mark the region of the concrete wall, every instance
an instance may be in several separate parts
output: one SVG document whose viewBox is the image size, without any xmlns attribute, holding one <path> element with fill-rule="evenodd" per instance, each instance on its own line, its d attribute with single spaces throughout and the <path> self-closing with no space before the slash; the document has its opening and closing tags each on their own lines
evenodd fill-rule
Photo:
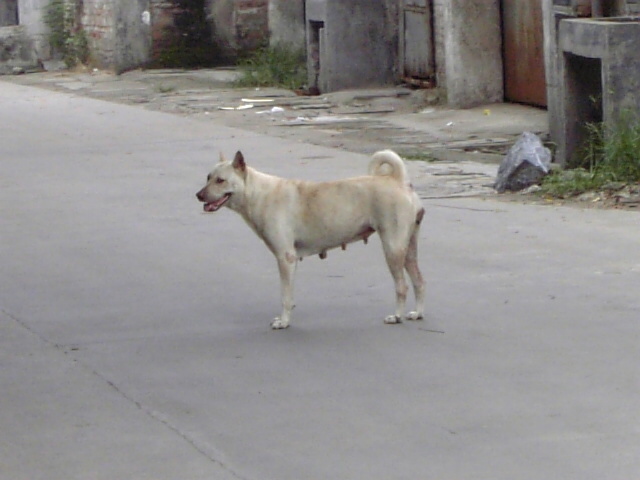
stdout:
<svg viewBox="0 0 640 480">
<path fill-rule="evenodd" d="M 558 46 L 557 31 L 559 19 L 554 12 L 553 0 L 543 0 L 542 6 L 543 12 L 544 46 L 545 66 L 545 70 L 547 94 L 547 107 L 550 137 L 551 141 L 558 145 L 558 133 L 563 128 L 562 123 L 562 113 L 564 110 L 564 100 L 561 87 L 561 76 L 559 75 L 560 61 Z M 558 158 L 558 153 L 556 150 L 556 161 Z"/>
<path fill-rule="evenodd" d="M 209 0 L 208 9 L 213 27 L 214 41 L 219 48 L 222 56 L 232 60 L 245 51 L 249 51 L 267 43 L 269 34 L 268 21 L 269 16 L 268 9 L 269 0 Z"/>
<path fill-rule="evenodd" d="M 150 61 L 152 42 L 150 8 L 151 10 L 150 0 L 120 0 L 118 12 L 115 21 L 115 46 L 114 69 L 119 72 L 143 66 Z"/>
<path fill-rule="evenodd" d="M 92 64 L 101 68 L 110 69 L 120 72 L 141 66 L 150 60 L 151 50 L 151 32 L 150 23 L 146 21 L 151 8 L 150 0 L 83 0 L 83 12 L 81 23 L 88 37 Z M 143 16 L 144 11 L 148 13 Z"/>
<path fill-rule="evenodd" d="M 213 26 L 213 30 L 214 40 L 220 49 L 222 56 L 232 59 L 237 56 L 238 47 L 235 36 L 235 0 L 209 0 L 208 7 L 210 19 Z"/>
<path fill-rule="evenodd" d="M 13 25 L 15 26 L 8 26 L 0 27 L 0 75 L 21 72 L 38 67 L 38 59 L 35 53 L 32 40 L 26 35 L 25 28 L 22 26 Z"/>
<path fill-rule="evenodd" d="M 547 41 L 547 80 L 548 96 L 552 101 L 549 105 L 549 123 L 551 139 L 556 144 L 555 161 L 563 166 L 577 157 L 587 141 L 586 124 L 603 122 L 609 126 L 619 122 L 621 113 L 628 111 L 636 112 L 640 103 L 640 24 L 636 21 L 604 21 L 587 18 L 566 18 L 566 13 L 548 4 L 545 14 Z M 626 12 L 612 9 L 610 13 L 617 15 Z"/>
<path fill-rule="evenodd" d="M 113 0 L 83 0 L 83 11 L 81 23 L 87 35 L 91 56 L 90 61 L 99 68 L 112 68 L 115 62 L 115 20 L 118 10 L 118 4 Z"/>
<path fill-rule="evenodd" d="M 270 0 L 268 13 L 269 41 L 271 46 L 282 45 L 294 50 L 304 50 L 306 38 L 305 23 L 305 0 Z"/>
<path fill-rule="evenodd" d="M 389 2 L 381 0 L 352 0 L 348 2 L 336 0 L 306 0 L 307 32 L 307 51 L 309 70 L 309 86 L 317 86 L 322 92 L 353 88 L 393 84 L 397 75 L 397 24 L 397 9 L 392 9 L 390 14 Z M 396 19 L 391 18 L 395 14 Z"/>
<path fill-rule="evenodd" d="M 18 3 L 18 13 L 20 25 L 24 27 L 25 33 L 33 43 L 33 47 L 38 58 L 44 60 L 50 58 L 50 49 L 48 44 L 47 35 L 48 32 L 43 20 L 45 8 L 49 0 L 20 0 Z"/>
<path fill-rule="evenodd" d="M 0 0 L 0 74 L 4 74 L 38 68 L 41 59 L 47 55 L 48 51 L 42 18 L 42 10 L 45 0 L 21 0 L 18 4 L 17 0 Z"/>
<path fill-rule="evenodd" d="M 436 55 L 438 84 L 446 90 L 447 100 L 450 105 L 457 108 L 468 108 L 482 103 L 501 102 L 504 98 L 501 26 L 499 0 L 439 0 L 434 4 L 436 28 Z"/>
</svg>

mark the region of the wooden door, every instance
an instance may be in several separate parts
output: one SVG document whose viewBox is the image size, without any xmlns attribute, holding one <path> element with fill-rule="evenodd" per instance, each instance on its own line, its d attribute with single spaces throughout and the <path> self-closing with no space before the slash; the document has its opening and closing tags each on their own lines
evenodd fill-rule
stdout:
<svg viewBox="0 0 640 480">
<path fill-rule="evenodd" d="M 504 76 L 505 100 L 539 106 L 547 106 L 544 58 L 543 24 L 542 9 L 542 0 L 502 0 L 502 17 L 504 52 Z"/>
<path fill-rule="evenodd" d="M 405 81 L 426 86 L 432 86 L 435 78 L 435 68 L 432 11 L 432 0 L 402 0 L 400 16 L 400 68 L 402 77 Z"/>
</svg>

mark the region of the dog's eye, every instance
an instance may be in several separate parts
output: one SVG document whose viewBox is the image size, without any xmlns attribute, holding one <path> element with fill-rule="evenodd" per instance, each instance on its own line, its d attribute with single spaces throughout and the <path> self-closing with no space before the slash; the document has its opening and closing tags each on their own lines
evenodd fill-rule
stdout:
<svg viewBox="0 0 640 480">
<path fill-rule="evenodd" d="M 215 183 L 217 184 L 221 184 L 225 182 L 226 181 L 222 178 L 218 177 L 217 179 L 216 177 Z"/>
<path fill-rule="evenodd" d="M 211 175 L 210 173 L 207 177 L 207 182 L 210 182 L 211 180 Z"/>
</svg>

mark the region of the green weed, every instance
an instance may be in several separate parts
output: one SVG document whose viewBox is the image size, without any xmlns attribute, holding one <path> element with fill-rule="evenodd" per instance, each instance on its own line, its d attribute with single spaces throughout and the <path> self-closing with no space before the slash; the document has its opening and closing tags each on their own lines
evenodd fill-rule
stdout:
<svg viewBox="0 0 640 480">
<path fill-rule="evenodd" d="M 174 92 L 177 90 L 176 86 L 170 85 L 158 85 L 155 89 L 158 93 L 162 94 L 166 94 Z"/>
<path fill-rule="evenodd" d="M 263 47 L 237 62 L 241 72 L 241 76 L 236 82 L 237 87 L 280 87 L 293 90 L 301 87 L 307 83 L 307 75 L 305 57 L 303 51 L 296 51 L 280 46 L 274 47 Z"/>
<path fill-rule="evenodd" d="M 71 68 L 79 64 L 86 64 L 89 58 L 89 42 L 86 34 L 79 22 L 79 19 L 82 13 L 82 4 L 76 0 L 50 0 L 45 8 L 44 21 L 49 30 L 48 38 L 51 48 L 60 54 L 67 67 Z"/>
<path fill-rule="evenodd" d="M 543 179 L 539 192 L 544 195 L 559 198 L 567 198 L 579 195 L 582 193 L 593 190 L 597 190 L 606 183 L 598 176 L 591 172 L 580 167 L 575 169 L 553 171 Z"/>
<path fill-rule="evenodd" d="M 587 139 L 583 147 L 578 153 L 568 164 L 568 170 L 552 173 L 543 180 L 541 193 L 558 197 L 570 197 L 589 191 L 602 189 L 615 182 L 630 183 L 640 182 L 640 118 L 634 112 L 626 112 L 621 115 L 619 122 L 609 125 L 602 123 L 592 123 L 586 124 Z"/>
<path fill-rule="evenodd" d="M 432 162 L 436 162 L 437 158 L 430 152 L 424 151 L 419 152 L 405 153 L 401 155 L 404 160 L 409 161 L 422 161 L 431 163 Z"/>
</svg>

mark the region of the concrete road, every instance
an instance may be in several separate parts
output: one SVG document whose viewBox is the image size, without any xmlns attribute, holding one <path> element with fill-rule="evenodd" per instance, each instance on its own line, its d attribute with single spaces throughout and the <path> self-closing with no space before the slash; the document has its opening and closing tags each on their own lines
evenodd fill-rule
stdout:
<svg viewBox="0 0 640 480">
<path fill-rule="evenodd" d="M 299 267 L 294 325 L 286 331 L 271 332 L 267 326 L 279 309 L 276 262 L 240 219 L 228 210 L 205 216 L 193 196 L 220 149 L 229 154 L 241 147 L 250 163 L 271 173 L 314 179 L 333 178 L 363 173 L 368 159 L 361 155 L 274 138 L 179 117 L 0 82 L 0 453 L 0 478 L 15 480 L 85 479 L 387 480 L 632 479 L 640 472 L 640 250 L 638 213 L 524 205 L 474 198 L 429 200 L 421 242 L 422 266 L 430 282 L 426 320 L 389 327 L 381 320 L 392 308 L 392 286 L 377 241 L 329 252 L 329 259 L 307 258 Z"/>
</svg>

